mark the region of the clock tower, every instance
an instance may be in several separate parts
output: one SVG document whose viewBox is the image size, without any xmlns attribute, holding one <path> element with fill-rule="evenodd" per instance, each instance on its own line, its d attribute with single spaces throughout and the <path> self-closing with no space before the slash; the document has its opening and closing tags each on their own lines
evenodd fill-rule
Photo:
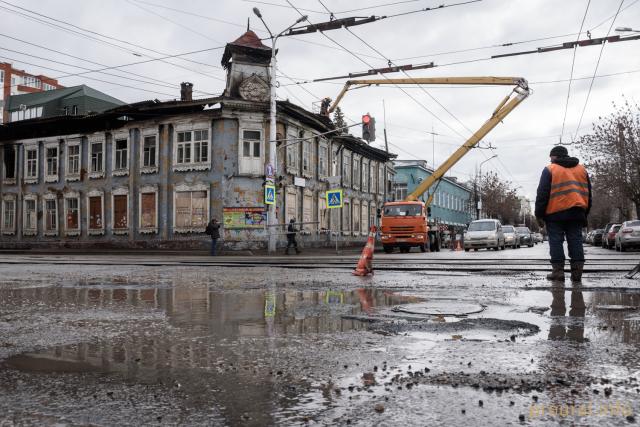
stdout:
<svg viewBox="0 0 640 427">
<path fill-rule="evenodd" d="M 233 42 L 227 44 L 221 62 L 227 73 L 226 86 L 224 96 L 259 102 L 269 102 L 269 65 L 271 57 L 271 48 L 263 44 L 253 31 L 249 30 Z"/>
</svg>

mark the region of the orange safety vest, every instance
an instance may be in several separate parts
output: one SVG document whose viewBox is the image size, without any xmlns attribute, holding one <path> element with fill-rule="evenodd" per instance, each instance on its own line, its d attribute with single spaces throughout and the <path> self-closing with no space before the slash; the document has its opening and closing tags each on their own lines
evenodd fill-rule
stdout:
<svg viewBox="0 0 640 427">
<path fill-rule="evenodd" d="M 575 207 L 588 208 L 589 198 L 589 191 L 588 176 L 585 168 L 580 164 L 572 168 L 566 168 L 553 163 L 546 167 L 550 172 L 552 177 L 549 201 L 546 208 L 546 215 L 566 210 Z"/>
</svg>

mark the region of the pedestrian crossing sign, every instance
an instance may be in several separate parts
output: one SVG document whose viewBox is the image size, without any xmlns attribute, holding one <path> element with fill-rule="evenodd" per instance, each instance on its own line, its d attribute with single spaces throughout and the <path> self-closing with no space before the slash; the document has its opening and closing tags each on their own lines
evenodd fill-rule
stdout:
<svg viewBox="0 0 640 427">
<path fill-rule="evenodd" d="M 275 204 L 275 186 L 273 185 L 266 185 L 265 188 L 265 192 L 264 196 L 265 202 L 263 203 L 270 205 Z"/>
<path fill-rule="evenodd" d="M 326 204 L 328 209 L 337 208 L 343 208 L 343 189 L 336 189 L 334 190 L 328 190 L 326 193 Z"/>
</svg>

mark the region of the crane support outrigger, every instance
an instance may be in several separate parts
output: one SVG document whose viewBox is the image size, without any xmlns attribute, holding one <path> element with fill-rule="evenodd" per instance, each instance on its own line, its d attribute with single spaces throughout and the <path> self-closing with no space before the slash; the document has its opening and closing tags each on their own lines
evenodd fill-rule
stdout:
<svg viewBox="0 0 640 427">
<path fill-rule="evenodd" d="M 438 168 L 401 202 L 388 202 L 384 205 L 381 222 L 381 238 L 385 252 L 391 252 L 395 246 L 406 252 L 413 246 L 418 246 L 422 251 L 426 251 L 430 241 L 439 248 L 439 239 L 433 231 L 429 239 L 428 210 L 435 193 L 431 194 L 426 203 L 418 202 L 419 197 L 427 191 L 437 182 L 468 152 L 482 140 L 485 136 L 526 98 L 530 93 L 527 80 L 521 77 L 435 77 L 433 78 L 367 79 L 351 80 L 347 81 L 336 99 L 327 110 L 328 114 L 334 111 L 338 104 L 349 90 L 354 86 L 365 87 L 375 85 L 396 85 L 403 84 L 424 85 L 482 85 L 515 86 L 511 92 L 499 103 L 488 120 Z"/>
</svg>

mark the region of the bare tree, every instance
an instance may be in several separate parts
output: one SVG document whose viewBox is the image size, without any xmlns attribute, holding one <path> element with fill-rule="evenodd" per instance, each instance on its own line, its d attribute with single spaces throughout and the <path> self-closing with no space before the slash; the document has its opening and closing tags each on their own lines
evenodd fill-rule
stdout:
<svg viewBox="0 0 640 427">
<path fill-rule="evenodd" d="M 518 223 L 520 208 L 520 203 L 515 190 L 511 186 L 511 182 L 501 180 L 496 173 L 490 172 L 481 176 L 481 196 L 483 205 L 483 209 L 488 217 L 498 219 L 505 224 L 509 223 L 514 224 Z"/>
<path fill-rule="evenodd" d="M 594 123 L 592 132 L 581 137 L 577 143 L 584 158 L 584 162 L 592 177 L 592 180 L 597 181 L 600 191 L 594 193 L 594 203 L 600 203 L 600 199 L 613 204 L 608 205 L 618 208 L 623 218 L 630 218 L 629 201 L 635 203 L 636 213 L 640 218 L 640 109 L 637 104 L 631 104 L 625 99 L 622 105 L 613 104 L 613 111 L 608 117 L 599 117 L 598 122 Z"/>
</svg>

